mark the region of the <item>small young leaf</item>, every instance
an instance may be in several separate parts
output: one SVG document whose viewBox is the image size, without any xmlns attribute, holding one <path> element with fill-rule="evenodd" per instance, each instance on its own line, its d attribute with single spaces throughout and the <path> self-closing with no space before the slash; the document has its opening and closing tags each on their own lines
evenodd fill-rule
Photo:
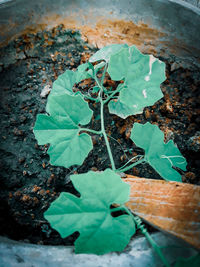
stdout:
<svg viewBox="0 0 200 267">
<path fill-rule="evenodd" d="M 71 176 L 72 183 L 81 194 L 80 198 L 68 193 L 62 193 L 51 205 L 49 209 L 45 212 L 44 217 L 50 222 L 51 226 L 59 232 L 62 238 L 66 237 L 77 231 L 81 234 L 75 242 L 75 253 L 94 253 L 99 255 L 113 251 L 122 251 L 128 243 L 131 237 L 135 232 L 135 225 L 131 216 L 127 214 L 122 215 L 115 218 L 111 216 L 111 212 L 110 205 L 114 204 L 122 204 L 128 200 L 130 191 L 130 186 L 122 181 L 120 177 L 116 173 L 109 169 L 108 169 L 103 172 L 89 172 L 85 174 L 75 175 Z"/>
<path fill-rule="evenodd" d="M 76 73 L 75 71 L 76 77 L 76 83 L 78 83 L 83 80 L 86 79 L 93 77 L 93 71 L 94 69 L 92 64 L 90 63 L 86 63 L 79 65 L 79 68 L 78 66 Z"/>
<path fill-rule="evenodd" d="M 120 102 L 117 104 L 111 104 L 113 113 L 114 113 L 120 116 L 119 107 L 120 106 L 127 111 L 124 113 L 128 115 L 133 115 L 141 113 L 144 107 L 152 105 L 161 98 L 164 97 L 160 88 L 160 84 L 166 79 L 165 74 L 165 64 L 151 55 L 144 55 L 134 46 L 123 48 L 115 54 L 110 56 L 110 61 L 108 65 L 108 72 L 113 80 L 124 80 L 123 87 L 119 95 Z M 132 114 L 130 114 L 131 108 L 132 110 Z"/>
<path fill-rule="evenodd" d="M 180 152 L 176 145 L 175 145 L 171 139 L 168 143 L 164 143 L 164 133 L 160 130 L 158 126 L 147 123 L 143 125 L 138 123 L 135 123 L 132 130 L 130 139 L 131 138 L 134 143 L 139 147 L 143 148 L 145 151 L 145 159 L 164 179 L 168 180 L 181 182 L 181 175 L 174 169 L 171 167 L 178 167 L 185 171 L 186 169 L 187 163 L 185 159 Z"/>
<path fill-rule="evenodd" d="M 67 168 L 71 166 L 76 164 L 81 165 L 88 154 L 93 147 L 91 137 L 84 133 L 79 135 L 80 128 L 78 124 L 87 124 L 91 119 L 93 113 L 88 106 L 88 103 L 83 100 L 80 96 L 72 96 L 65 94 L 66 95 L 49 96 L 48 103 L 46 109 L 50 116 L 43 114 L 38 114 L 34 129 L 34 133 L 39 145 L 50 143 L 50 146 L 48 150 L 48 154 L 50 155 L 50 164 L 58 166 L 63 166 Z"/>
<path fill-rule="evenodd" d="M 105 66 L 106 62 L 104 61 L 103 61 L 99 63 L 94 66 L 95 73 L 96 73 Z"/>
<path fill-rule="evenodd" d="M 92 93 L 98 93 L 100 89 L 98 86 L 94 86 L 92 90 Z"/>
<path fill-rule="evenodd" d="M 91 57 L 90 56 L 89 62 L 94 62 L 98 61 L 103 60 L 107 62 L 109 62 L 111 55 L 112 55 L 118 52 L 119 50 L 120 52 L 120 49 L 124 47 L 128 47 L 128 45 L 126 44 L 110 44 L 112 45 L 108 45 L 104 47 L 99 50 Z"/>
</svg>

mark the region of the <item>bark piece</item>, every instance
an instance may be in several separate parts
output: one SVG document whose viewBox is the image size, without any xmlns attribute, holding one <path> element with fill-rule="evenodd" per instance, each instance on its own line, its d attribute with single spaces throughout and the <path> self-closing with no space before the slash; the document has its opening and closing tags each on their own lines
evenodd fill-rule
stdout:
<svg viewBox="0 0 200 267">
<path fill-rule="evenodd" d="M 175 182 L 169 182 L 162 180 L 157 180 L 141 178 L 133 176 L 128 176 L 124 180 L 131 185 L 130 201 L 126 204 L 131 210 L 135 214 L 146 220 L 151 224 L 159 228 L 184 240 L 200 250 L 200 186 Z"/>
</svg>

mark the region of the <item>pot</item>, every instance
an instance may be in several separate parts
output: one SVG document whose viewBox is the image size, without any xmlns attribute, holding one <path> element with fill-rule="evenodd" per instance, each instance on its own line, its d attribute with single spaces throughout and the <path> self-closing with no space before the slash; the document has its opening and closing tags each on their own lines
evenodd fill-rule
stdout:
<svg viewBox="0 0 200 267">
<path fill-rule="evenodd" d="M 75 0 L 77 1 L 51 0 L 36 1 L 14 0 L 9 1 L 0 1 L 0 46 L 4 46 L 10 41 L 24 33 L 36 32 L 40 30 L 52 28 L 62 23 L 66 28 L 80 30 L 82 34 L 82 38 L 98 48 L 111 43 L 122 43 L 135 44 L 144 53 L 155 54 L 161 57 L 167 54 L 171 62 L 177 62 L 172 65 L 174 69 L 181 66 L 185 68 L 194 69 L 200 66 L 200 37 L 199 33 L 200 17 L 200 9 L 183 1 L 153 0 L 130 1 L 128 0 L 118 1 Z M 1 237 L 0 242 L 0 250 L 1 266 L 82 266 L 161 266 L 159 259 L 153 257 L 154 253 L 143 237 L 138 237 L 133 240 L 125 251 L 119 254 L 113 253 L 104 256 L 86 255 L 77 255 L 73 254 L 73 248 L 47 246 L 28 244 L 11 240 Z M 162 246 L 171 246 L 171 249 L 167 250 L 167 256 L 171 264 L 180 256 L 191 256 L 197 253 L 193 246 L 199 247 L 199 239 L 197 245 L 187 238 L 183 238 L 191 245 L 187 245 L 178 239 L 160 232 L 153 234 L 153 238 Z M 158 227 L 168 232 L 172 231 L 169 226 L 161 224 L 151 218 L 144 217 L 150 213 L 146 214 L 142 217 Z M 135 211 L 133 206 L 136 200 L 132 199 L 128 206 L 136 213 L 141 215 L 140 204 Z M 126 181 L 132 184 L 138 184 L 138 180 L 131 180 L 129 177 Z M 199 188 L 194 186 L 189 193 L 196 191 L 199 195 Z M 179 225 L 176 230 L 176 236 L 180 237 L 182 233 L 178 233 Z M 193 199 L 197 208 L 197 199 Z M 144 183 L 146 181 L 140 180 L 139 184 Z M 161 182 L 156 181 L 156 187 Z M 0 69 L 5 66 L 0 64 Z M 6 60 L 9 62 L 9 54 Z M 9 63 L 6 63 L 6 67 L 9 67 Z M 147 204 L 151 207 L 151 201 Z M 195 222 L 199 223 L 197 217 Z M 163 182 L 168 186 L 167 182 Z"/>
</svg>

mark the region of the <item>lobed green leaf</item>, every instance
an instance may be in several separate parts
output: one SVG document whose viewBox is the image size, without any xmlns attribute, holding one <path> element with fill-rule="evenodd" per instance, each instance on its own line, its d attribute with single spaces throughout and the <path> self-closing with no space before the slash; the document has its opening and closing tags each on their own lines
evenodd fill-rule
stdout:
<svg viewBox="0 0 200 267">
<path fill-rule="evenodd" d="M 135 232 L 135 225 L 132 216 L 125 214 L 114 218 L 111 214 L 110 205 L 115 203 L 118 204 L 122 204 L 129 199 L 130 186 L 122 181 L 120 177 L 113 171 L 107 168 L 104 172 L 97 173 L 91 171 L 85 174 L 75 175 L 71 176 L 71 179 L 74 186 L 81 194 L 80 198 L 74 196 L 68 193 L 61 193 L 60 197 L 53 202 L 50 207 L 45 213 L 45 218 L 50 222 L 51 226 L 59 232 L 62 238 L 66 237 L 77 231 L 81 234 L 75 242 L 75 253 L 94 253 L 99 255 L 113 251 L 122 251 L 128 243 L 131 237 Z"/>
<path fill-rule="evenodd" d="M 117 81 L 124 80 L 123 87 L 119 95 L 118 101 L 115 101 L 115 103 L 110 104 L 110 111 L 115 114 L 125 119 L 127 116 L 142 113 L 144 107 L 152 105 L 161 98 L 164 97 L 160 88 L 160 84 L 166 79 L 165 74 L 165 64 L 151 55 L 145 55 L 140 52 L 134 45 L 130 47 L 124 47 L 115 54 L 111 55 L 110 60 L 108 66 L 108 72 L 112 79 Z M 120 109 L 120 108 L 122 108 L 122 113 Z"/>
<path fill-rule="evenodd" d="M 54 96 L 66 94 L 74 95 L 77 94 L 73 92 L 73 86 L 83 80 L 94 77 L 93 76 L 94 68 L 92 64 L 88 62 L 80 65 L 79 66 L 76 71 L 68 70 L 67 70 L 57 78 L 58 79 L 54 81 L 52 89 L 50 93 L 50 96 Z"/>
<path fill-rule="evenodd" d="M 171 181 L 176 181 L 181 182 L 181 175 L 172 167 L 177 167 L 185 171 L 186 169 L 187 163 L 185 159 L 182 155 L 177 147 L 171 139 L 168 143 L 164 143 L 164 135 L 157 125 L 153 125 L 149 123 L 143 124 L 135 123 L 132 129 L 131 136 L 131 140 L 139 147 L 143 148 L 145 151 L 145 160 L 165 179 Z"/>
<path fill-rule="evenodd" d="M 134 108 L 131 107 L 125 104 L 120 101 L 120 98 L 112 100 L 111 100 L 108 105 L 109 111 L 112 114 L 114 114 L 124 119 L 131 115 L 137 114 L 139 113 L 138 111 L 134 112 Z"/>
<path fill-rule="evenodd" d="M 39 114 L 34 127 L 34 133 L 39 145 L 50 143 L 50 146 L 48 150 L 48 153 L 50 157 L 50 164 L 58 166 L 63 166 L 67 168 L 71 166 L 76 164 L 81 165 L 88 154 L 93 147 L 91 137 L 84 133 L 79 135 L 80 129 L 79 124 L 83 125 L 88 123 L 91 119 L 93 112 L 89 107 L 87 102 L 83 100 L 81 96 L 72 96 L 67 94 L 63 94 L 65 95 L 49 96 L 47 105 L 45 110 L 51 115 Z"/>
<path fill-rule="evenodd" d="M 63 74 L 59 75 L 59 77 L 54 81 L 52 89 L 50 93 L 51 96 L 56 95 L 68 94 L 73 95 L 74 93 L 72 89 L 74 85 L 76 82 L 76 73 L 74 71 L 70 70 L 66 70 Z"/>
<path fill-rule="evenodd" d="M 60 95 L 51 97 L 51 96 L 48 97 L 48 101 L 46 107 L 46 111 L 52 116 L 69 117 L 74 123 L 78 125 L 78 124 L 85 125 L 89 123 L 91 119 L 93 112 L 89 107 L 88 104 L 80 95 L 72 96 L 66 94 L 64 95 Z"/>
<path fill-rule="evenodd" d="M 142 107 L 139 111 L 138 107 L 138 103 L 137 105 L 132 105 L 124 104 L 121 100 L 120 96 L 116 99 L 114 99 L 110 101 L 108 105 L 109 111 L 111 114 L 115 114 L 124 119 L 131 115 L 133 115 L 138 114 L 143 112 L 143 111 Z M 120 88 L 121 91 L 124 87 L 124 84 L 119 84 L 117 88 L 117 90 L 120 86 L 121 90 Z"/>
</svg>

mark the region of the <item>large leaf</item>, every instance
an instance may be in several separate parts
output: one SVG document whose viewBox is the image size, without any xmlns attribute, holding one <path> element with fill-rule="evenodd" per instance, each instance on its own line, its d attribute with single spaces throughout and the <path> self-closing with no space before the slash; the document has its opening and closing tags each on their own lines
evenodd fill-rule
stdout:
<svg viewBox="0 0 200 267">
<path fill-rule="evenodd" d="M 181 175 L 174 169 L 171 167 L 177 167 L 185 171 L 187 163 L 185 159 L 182 155 L 177 147 L 171 139 L 168 143 L 164 143 L 164 135 L 157 125 L 153 125 L 149 123 L 143 124 L 135 123 L 132 130 L 130 139 L 131 138 L 134 143 L 139 147 L 143 148 L 145 151 L 145 159 L 164 179 L 173 181 L 177 181 L 181 182 Z"/>
<path fill-rule="evenodd" d="M 129 47 L 124 47 L 122 48 L 114 54 L 110 55 L 110 60 L 108 66 L 108 72 L 112 80 L 116 80 L 117 81 L 121 80 L 125 78 L 129 72 L 134 73 L 136 70 L 137 74 L 142 68 L 140 60 L 144 61 L 144 57 L 148 57 L 146 54 L 146 56 L 141 53 L 135 46 L 131 46 Z"/>
<path fill-rule="evenodd" d="M 109 111 L 112 114 L 114 114 L 124 119 L 131 115 L 137 114 L 139 113 L 138 109 L 137 109 L 133 107 L 131 107 L 125 104 L 120 101 L 120 98 L 112 100 L 111 100 L 108 105 Z M 141 112 L 142 114 L 142 109 Z"/>
<path fill-rule="evenodd" d="M 79 134 L 80 129 L 79 124 L 83 125 L 89 123 L 92 116 L 92 112 L 85 101 L 79 96 L 73 96 L 66 94 L 65 95 L 51 96 L 49 97 L 48 102 L 46 109 L 50 116 L 43 114 L 38 115 L 34 129 L 34 133 L 39 145 L 50 143 L 50 146 L 48 150 L 48 154 L 50 155 L 50 164 L 58 166 L 63 166 L 67 168 L 71 166 L 76 164 L 81 165 L 88 154 L 93 147 L 91 137 L 85 133 Z"/>
<path fill-rule="evenodd" d="M 115 203 L 118 204 L 122 204 L 129 200 L 130 186 L 122 181 L 120 177 L 111 170 L 109 168 L 103 172 L 90 172 L 83 174 L 70 176 L 74 186 L 81 194 L 80 198 L 68 193 L 63 193 L 52 203 L 50 207 L 45 213 L 45 218 L 50 222 L 51 226 L 59 232 L 62 238 L 66 237 L 77 231 L 81 234 L 75 242 L 75 253 L 88 253 L 103 254 L 112 251 L 122 251 L 128 243 L 131 237 L 135 232 L 135 226 L 131 216 L 125 214 L 114 218 L 111 215 L 110 205 Z"/>
<path fill-rule="evenodd" d="M 140 60 L 142 67 L 140 71 L 134 73 L 128 72 L 125 82 L 125 86 L 120 93 L 120 97 L 122 102 L 132 106 L 137 105 L 139 110 L 147 106 L 153 105 L 158 100 L 164 96 L 160 88 L 160 84 L 166 79 L 165 74 L 165 63 L 162 62 L 154 58 L 155 62 L 150 60 L 154 57 L 150 55 L 146 57 L 142 60 Z M 145 71 L 145 67 L 149 66 L 149 72 Z M 150 76 L 149 80 L 145 79 Z"/>
<path fill-rule="evenodd" d="M 75 94 L 72 89 L 75 84 L 78 83 L 83 80 L 86 79 L 93 77 L 93 65 L 90 63 L 86 63 L 79 65 L 79 66 L 76 71 L 68 70 L 67 70 L 62 74 L 58 77 L 58 79 L 54 81 L 52 90 L 51 91 L 50 95 L 52 96 L 57 95 L 61 95 L 66 94 L 75 95 Z"/>
<path fill-rule="evenodd" d="M 120 97 L 117 97 L 119 98 L 110 101 L 108 105 L 109 111 L 111 114 L 115 114 L 124 119 L 131 115 L 133 115 L 138 114 L 143 112 L 143 108 L 142 107 L 139 111 L 139 104 L 131 105 L 130 106 L 122 102 L 121 101 Z M 119 84 L 117 88 L 117 90 L 120 86 L 121 90 L 120 88 L 121 91 L 124 87 L 124 84 Z"/>
<path fill-rule="evenodd" d="M 91 109 L 88 107 L 88 103 L 82 99 L 82 97 L 78 95 L 76 96 L 71 96 L 66 94 L 64 95 L 54 96 L 50 96 L 48 97 L 48 101 L 46 107 L 46 111 L 52 116 L 70 117 L 71 120 L 76 124 L 80 124 L 85 125 L 89 123 L 91 119 L 93 113 Z"/>
<path fill-rule="evenodd" d="M 151 55 L 144 55 L 134 46 L 132 46 L 127 48 L 123 48 L 115 54 L 111 55 L 108 67 L 108 72 L 113 80 L 124 80 L 123 88 L 120 92 L 119 97 L 120 101 L 118 104 L 112 104 L 112 112 L 120 116 L 119 107 L 119 103 L 122 105 L 123 104 L 122 108 L 128 110 L 128 115 L 131 115 L 129 110 L 133 109 L 132 110 L 132 115 L 138 114 L 142 112 L 144 107 L 152 105 L 161 98 L 164 97 L 160 88 L 160 84 L 166 79 L 165 74 L 165 64 Z"/>
<path fill-rule="evenodd" d="M 103 60 L 107 62 L 109 62 L 111 55 L 112 55 L 118 52 L 119 50 L 120 52 L 120 49 L 124 47 L 128 47 L 128 45 L 124 44 L 110 44 L 112 45 L 108 45 L 104 47 L 99 50 L 91 57 L 90 56 L 89 62 L 94 62 L 98 61 Z"/>
<path fill-rule="evenodd" d="M 76 74 L 75 72 L 70 70 L 66 70 L 63 74 L 59 75 L 58 79 L 53 83 L 53 87 L 50 94 L 51 96 L 53 95 L 57 95 L 68 94 L 73 95 L 74 93 L 72 89 L 74 85 L 76 82 Z"/>
</svg>

